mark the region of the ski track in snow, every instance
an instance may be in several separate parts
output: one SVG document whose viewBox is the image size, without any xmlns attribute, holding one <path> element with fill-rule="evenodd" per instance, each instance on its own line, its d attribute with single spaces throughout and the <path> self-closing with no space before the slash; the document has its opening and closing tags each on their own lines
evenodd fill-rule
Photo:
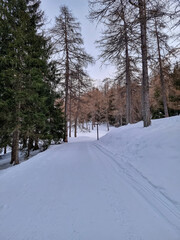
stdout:
<svg viewBox="0 0 180 240">
<path fill-rule="evenodd" d="M 0 176 L 0 240 L 98 240 L 180 240 L 180 216 L 179 212 L 170 200 L 160 193 L 160 191 L 143 177 L 133 166 L 123 161 L 117 161 L 116 156 L 97 142 L 76 143 L 64 144 L 52 147 L 45 152 L 41 153 L 27 162 L 4 171 Z"/>
<path fill-rule="evenodd" d="M 178 208 L 174 205 L 174 202 L 161 192 L 158 187 L 157 187 L 153 184 L 145 177 L 135 168 L 134 169 L 133 165 L 128 162 L 123 161 L 122 157 L 120 162 L 116 160 L 117 156 L 112 153 L 112 152 L 108 150 L 103 146 L 99 144 L 95 143 L 94 146 L 107 156 L 109 156 L 109 160 L 117 166 L 114 168 L 117 173 L 121 175 L 125 175 L 126 179 L 132 187 L 136 189 L 136 190 L 155 210 L 156 211 L 160 214 L 178 231 L 180 237 L 180 212 Z"/>
</svg>

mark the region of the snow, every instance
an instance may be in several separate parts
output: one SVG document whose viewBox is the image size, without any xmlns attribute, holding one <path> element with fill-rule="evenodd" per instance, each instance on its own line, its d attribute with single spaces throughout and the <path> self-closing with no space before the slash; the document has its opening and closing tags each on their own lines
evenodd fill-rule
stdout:
<svg viewBox="0 0 180 240">
<path fill-rule="evenodd" d="M 152 120 L 152 126 L 148 128 L 142 128 L 143 123 L 141 122 L 134 124 L 115 129 L 101 139 L 101 144 L 114 154 L 118 160 L 127 162 L 137 169 L 137 170 L 161 191 L 162 194 L 166 195 L 166 197 L 172 199 L 180 209 L 180 191 L 176 191 L 179 187 L 180 179 L 179 175 L 180 171 L 180 116 L 156 120 Z"/>
<path fill-rule="evenodd" d="M 180 193 L 178 184 L 180 180 L 180 143 L 179 138 L 180 116 L 152 121 L 152 127 L 142 128 L 142 122 L 118 128 L 112 128 L 108 134 L 105 126 L 100 127 L 100 141 L 96 141 L 96 129 L 90 133 L 86 132 L 79 133 L 77 138 L 71 138 L 69 144 L 63 144 L 50 147 L 47 151 L 40 153 L 29 160 L 18 165 L 1 171 L 0 178 L 0 239 L 5 240 L 80 240 L 161 240 L 180 240 Z"/>
<path fill-rule="evenodd" d="M 0 156 L 0 170 L 6 169 L 12 167 L 14 167 L 10 164 L 11 158 L 11 149 L 9 146 L 7 149 L 7 153 L 5 154 L 1 153 Z M 26 153 L 26 151 L 24 150 L 20 150 L 19 153 L 19 159 L 20 163 L 27 160 Z M 29 159 L 34 156 L 38 154 L 38 153 L 43 150 L 40 149 L 38 150 L 34 150 L 36 151 L 31 150 L 30 152 L 30 156 L 27 158 Z M 3 171 L 0 171 L 0 175 L 2 172 Z"/>
<path fill-rule="evenodd" d="M 69 141 L 70 143 L 75 142 L 93 141 L 97 140 L 97 129 L 95 126 L 92 131 L 92 129 L 90 130 L 86 130 L 82 131 L 81 129 L 78 129 L 79 132 L 77 138 L 73 137 L 69 138 Z M 107 128 L 107 126 L 105 125 L 100 125 L 99 128 L 99 135 L 100 139 L 102 137 L 108 133 Z M 115 127 L 110 127 L 110 130 L 114 128 Z M 90 126 L 87 128 L 90 129 Z"/>
</svg>

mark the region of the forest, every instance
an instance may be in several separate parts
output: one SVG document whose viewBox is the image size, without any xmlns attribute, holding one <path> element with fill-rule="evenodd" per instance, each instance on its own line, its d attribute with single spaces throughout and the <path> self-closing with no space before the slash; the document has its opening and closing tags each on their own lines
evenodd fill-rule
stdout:
<svg viewBox="0 0 180 240">
<path fill-rule="evenodd" d="M 19 151 L 24 150 L 28 159 L 30 151 L 39 149 L 46 150 L 51 143 L 68 142 L 68 138 L 73 134 L 77 138 L 77 127 L 87 128 L 87 123 L 91 123 L 91 129 L 97 124 L 105 123 L 108 129 L 110 125 L 117 127 L 124 125 L 143 121 L 144 127 L 149 127 L 152 119 L 163 118 L 180 114 L 180 15 L 180 0 L 89 0 L 89 20 L 94 24 L 101 24 L 103 30 L 100 37 L 95 44 L 100 52 L 99 57 L 102 63 L 115 66 L 116 72 L 114 78 L 105 78 L 100 86 L 96 86 L 95 82 L 88 73 L 87 68 L 89 64 L 96 64 L 96 59 L 86 52 L 79 21 L 68 6 L 60 6 L 59 16 L 56 17 L 54 26 L 47 30 L 45 26 L 46 20 L 43 13 L 40 0 L 0 0 L 0 150 L 6 153 L 7 147 L 11 147 L 11 165 L 19 164 Z"/>
</svg>

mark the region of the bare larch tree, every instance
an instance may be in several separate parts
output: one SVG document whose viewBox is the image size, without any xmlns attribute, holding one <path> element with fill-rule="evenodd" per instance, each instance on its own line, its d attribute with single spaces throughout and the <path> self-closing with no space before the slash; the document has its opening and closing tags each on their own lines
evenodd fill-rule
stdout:
<svg viewBox="0 0 180 240">
<path fill-rule="evenodd" d="M 130 52 L 132 52 L 132 41 L 135 45 L 135 38 L 132 36 L 135 36 L 133 27 L 134 21 L 133 16 L 131 12 L 132 8 L 128 1 L 111 1 L 113 0 L 106 1 L 103 0 L 99 1 L 89 1 L 90 9 L 90 19 L 97 20 L 103 23 L 105 29 L 102 34 L 101 39 L 97 42 L 98 46 L 101 50 L 100 58 L 104 59 L 104 62 L 108 61 L 113 63 L 125 74 L 121 74 L 125 77 L 126 91 L 126 122 L 127 124 L 132 122 L 131 114 L 132 110 L 131 95 L 131 59 Z"/>
<path fill-rule="evenodd" d="M 64 142 L 68 142 L 68 110 L 70 102 L 70 89 L 72 89 L 71 74 L 75 68 L 77 61 L 81 65 L 85 66 L 88 62 L 92 62 L 92 57 L 86 53 L 83 47 L 83 40 L 81 35 L 81 31 L 79 22 L 74 17 L 71 11 L 66 6 L 60 7 L 60 15 L 56 19 L 55 26 L 51 30 L 52 35 L 54 43 L 56 47 L 55 56 L 57 56 L 60 70 L 63 74 L 63 78 L 65 82 L 64 86 L 65 98 L 65 106 L 64 110 L 65 116 Z"/>
</svg>

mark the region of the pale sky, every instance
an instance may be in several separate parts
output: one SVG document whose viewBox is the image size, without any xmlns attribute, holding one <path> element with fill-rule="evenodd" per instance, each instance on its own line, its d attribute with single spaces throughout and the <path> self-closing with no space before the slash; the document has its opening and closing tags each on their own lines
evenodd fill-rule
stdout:
<svg viewBox="0 0 180 240">
<path fill-rule="evenodd" d="M 96 24 L 91 22 L 87 19 L 88 13 L 88 0 L 41 0 L 41 8 L 45 13 L 45 14 L 48 18 L 49 22 L 48 27 L 53 25 L 54 23 L 55 17 L 59 15 L 60 12 L 59 9 L 61 5 L 65 5 L 69 7 L 69 8 L 72 12 L 74 17 L 81 23 L 81 30 L 82 36 L 84 40 L 84 44 L 86 51 L 90 54 L 96 59 L 97 59 L 99 52 L 99 50 L 95 47 L 95 43 L 94 42 L 99 39 L 101 29 Z M 89 66 L 88 68 L 88 72 L 91 78 L 95 80 L 98 85 L 100 84 L 101 80 L 102 80 L 107 77 L 113 77 L 114 67 L 109 65 L 110 66 L 105 66 L 101 67 L 101 61 L 97 61 L 94 66 Z"/>
</svg>

